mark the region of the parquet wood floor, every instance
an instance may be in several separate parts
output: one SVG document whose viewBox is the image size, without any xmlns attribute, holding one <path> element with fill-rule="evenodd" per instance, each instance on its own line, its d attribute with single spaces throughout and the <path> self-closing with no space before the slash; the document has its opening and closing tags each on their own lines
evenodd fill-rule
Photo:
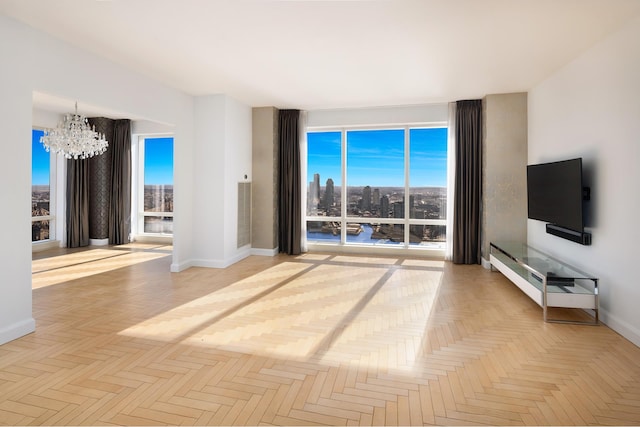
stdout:
<svg viewBox="0 0 640 427">
<path fill-rule="evenodd" d="M 640 349 L 606 327 L 542 323 L 541 309 L 498 272 L 426 259 L 334 255 L 315 253 L 300 256 L 250 257 L 224 270 L 193 268 L 180 273 L 169 273 L 170 248 L 148 245 L 41 253 L 33 256 L 33 301 L 37 332 L 0 346 L 0 425 L 555 425 L 640 425 Z"/>
</svg>

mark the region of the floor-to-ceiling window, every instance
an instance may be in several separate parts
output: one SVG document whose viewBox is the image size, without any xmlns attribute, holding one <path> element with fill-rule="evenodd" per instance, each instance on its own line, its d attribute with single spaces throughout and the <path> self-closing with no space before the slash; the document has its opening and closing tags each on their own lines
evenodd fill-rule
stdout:
<svg viewBox="0 0 640 427">
<path fill-rule="evenodd" d="M 327 243 L 339 245 L 365 245 L 444 249 L 446 232 L 447 180 L 447 127 L 398 126 L 394 127 L 360 129 L 310 130 L 307 134 L 307 239 L 309 243 Z"/>
<path fill-rule="evenodd" d="M 40 142 L 43 132 L 41 129 L 32 129 L 32 210 L 31 214 L 32 224 L 32 242 L 50 241 L 55 239 L 55 228 L 54 224 L 55 218 L 55 155 L 47 151 Z"/>
<path fill-rule="evenodd" d="M 138 140 L 138 160 L 137 164 L 138 170 L 137 189 L 137 230 L 136 234 L 141 235 L 164 236 L 173 236 L 173 230 L 173 137 L 167 136 L 159 137 L 155 136 L 151 137 L 141 136 Z"/>
</svg>

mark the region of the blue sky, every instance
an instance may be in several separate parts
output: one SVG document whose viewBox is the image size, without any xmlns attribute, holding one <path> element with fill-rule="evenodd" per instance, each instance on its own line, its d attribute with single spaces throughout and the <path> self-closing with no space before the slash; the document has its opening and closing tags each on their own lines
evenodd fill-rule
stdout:
<svg viewBox="0 0 640 427">
<path fill-rule="evenodd" d="M 167 137 L 165 138 L 147 138 L 145 146 L 145 184 L 156 184 L 173 185 L 173 138 Z M 32 185 L 49 185 L 49 164 L 50 153 L 46 152 L 40 141 L 43 131 L 34 129 L 32 131 Z"/>
<path fill-rule="evenodd" d="M 40 138 L 43 134 L 42 130 L 32 129 L 32 185 L 49 185 L 50 173 L 50 153 L 46 152 L 43 146 L 40 142 Z"/>
<path fill-rule="evenodd" d="M 404 130 L 400 129 L 385 130 L 347 131 L 347 176 L 349 186 L 362 186 L 369 185 L 373 187 L 404 186 Z M 410 129 L 410 181 L 412 187 L 446 187 L 447 147 L 447 128 L 427 128 L 425 129 Z M 340 160 L 341 156 L 340 145 L 340 132 L 310 132 L 308 136 L 308 182 L 312 182 L 314 173 L 319 173 L 321 185 L 325 185 L 327 178 L 332 178 L 335 185 L 341 185 Z"/>
<path fill-rule="evenodd" d="M 173 138 L 169 137 L 163 138 L 145 138 L 145 145 L 144 180 L 145 185 L 153 184 L 154 185 L 173 185 Z"/>
</svg>

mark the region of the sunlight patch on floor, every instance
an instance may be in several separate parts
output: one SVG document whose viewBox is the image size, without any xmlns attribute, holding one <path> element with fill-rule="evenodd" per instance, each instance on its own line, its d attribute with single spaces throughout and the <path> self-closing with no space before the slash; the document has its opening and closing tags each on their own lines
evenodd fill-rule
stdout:
<svg viewBox="0 0 640 427">
<path fill-rule="evenodd" d="M 212 323 L 218 324 L 218 318 L 223 319 L 249 304 L 252 299 L 259 298 L 260 293 L 265 293 L 290 277 L 311 267 L 307 264 L 285 262 L 267 269 L 257 274 L 182 305 L 131 327 L 120 333 L 125 335 L 170 341 L 195 334 Z"/>
<path fill-rule="evenodd" d="M 367 366 L 378 369 L 385 369 L 389 371 L 411 371 L 419 358 L 421 342 L 427 327 L 441 281 L 442 271 L 395 270 L 391 276 L 357 316 L 352 320 L 322 356 L 322 362 L 347 363 L 354 366 Z"/>
<path fill-rule="evenodd" d="M 89 250 L 83 251 L 39 259 L 32 260 L 32 273 L 36 273 L 68 267 L 109 258 L 119 254 L 109 249 L 91 249 Z"/>
<path fill-rule="evenodd" d="M 148 252 L 144 251 L 136 252 L 100 249 L 81 252 L 32 261 L 34 272 L 32 276 L 32 289 L 36 289 L 71 281 L 95 275 L 149 261 L 169 256 L 171 253 L 161 252 Z"/>
<path fill-rule="evenodd" d="M 119 334 L 255 354 L 313 361 L 329 365 L 348 364 L 358 365 L 370 364 L 390 370 L 408 371 L 414 367 L 423 335 L 435 300 L 443 271 L 416 267 L 390 270 L 387 266 L 371 266 L 366 258 L 345 257 L 360 264 L 347 268 L 342 265 L 302 262 L 285 262 L 210 293 L 124 330 Z"/>
<path fill-rule="evenodd" d="M 222 319 L 216 324 L 187 339 L 188 344 L 211 345 L 237 351 L 247 351 L 263 354 L 304 359 L 313 356 L 327 335 L 341 327 L 344 318 L 385 273 L 386 269 L 365 267 L 346 269 L 342 266 L 320 265 L 261 299 Z"/>
</svg>

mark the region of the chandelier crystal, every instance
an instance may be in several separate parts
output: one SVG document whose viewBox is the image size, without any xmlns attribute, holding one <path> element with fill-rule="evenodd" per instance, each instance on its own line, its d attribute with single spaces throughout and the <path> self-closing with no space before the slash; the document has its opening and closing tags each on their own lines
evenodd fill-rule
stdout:
<svg viewBox="0 0 640 427">
<path fill-rule="evenodd" d="M 61 154 L 68 159 L 86 159 L 94 156 L 103 154 L 107 149 L 108 145 L 105 135 L 95 131 L 95 126 L 90 127 L 87 118 L 78 114 L 77 102 L 76 101 L 74 114 L 69 113 L 65 115 L 56 128 L 50 129 L 45 129 L 40 141 L 44 146 L 47 152 L 52 151 L 56 153 Z"/>
</svg>

